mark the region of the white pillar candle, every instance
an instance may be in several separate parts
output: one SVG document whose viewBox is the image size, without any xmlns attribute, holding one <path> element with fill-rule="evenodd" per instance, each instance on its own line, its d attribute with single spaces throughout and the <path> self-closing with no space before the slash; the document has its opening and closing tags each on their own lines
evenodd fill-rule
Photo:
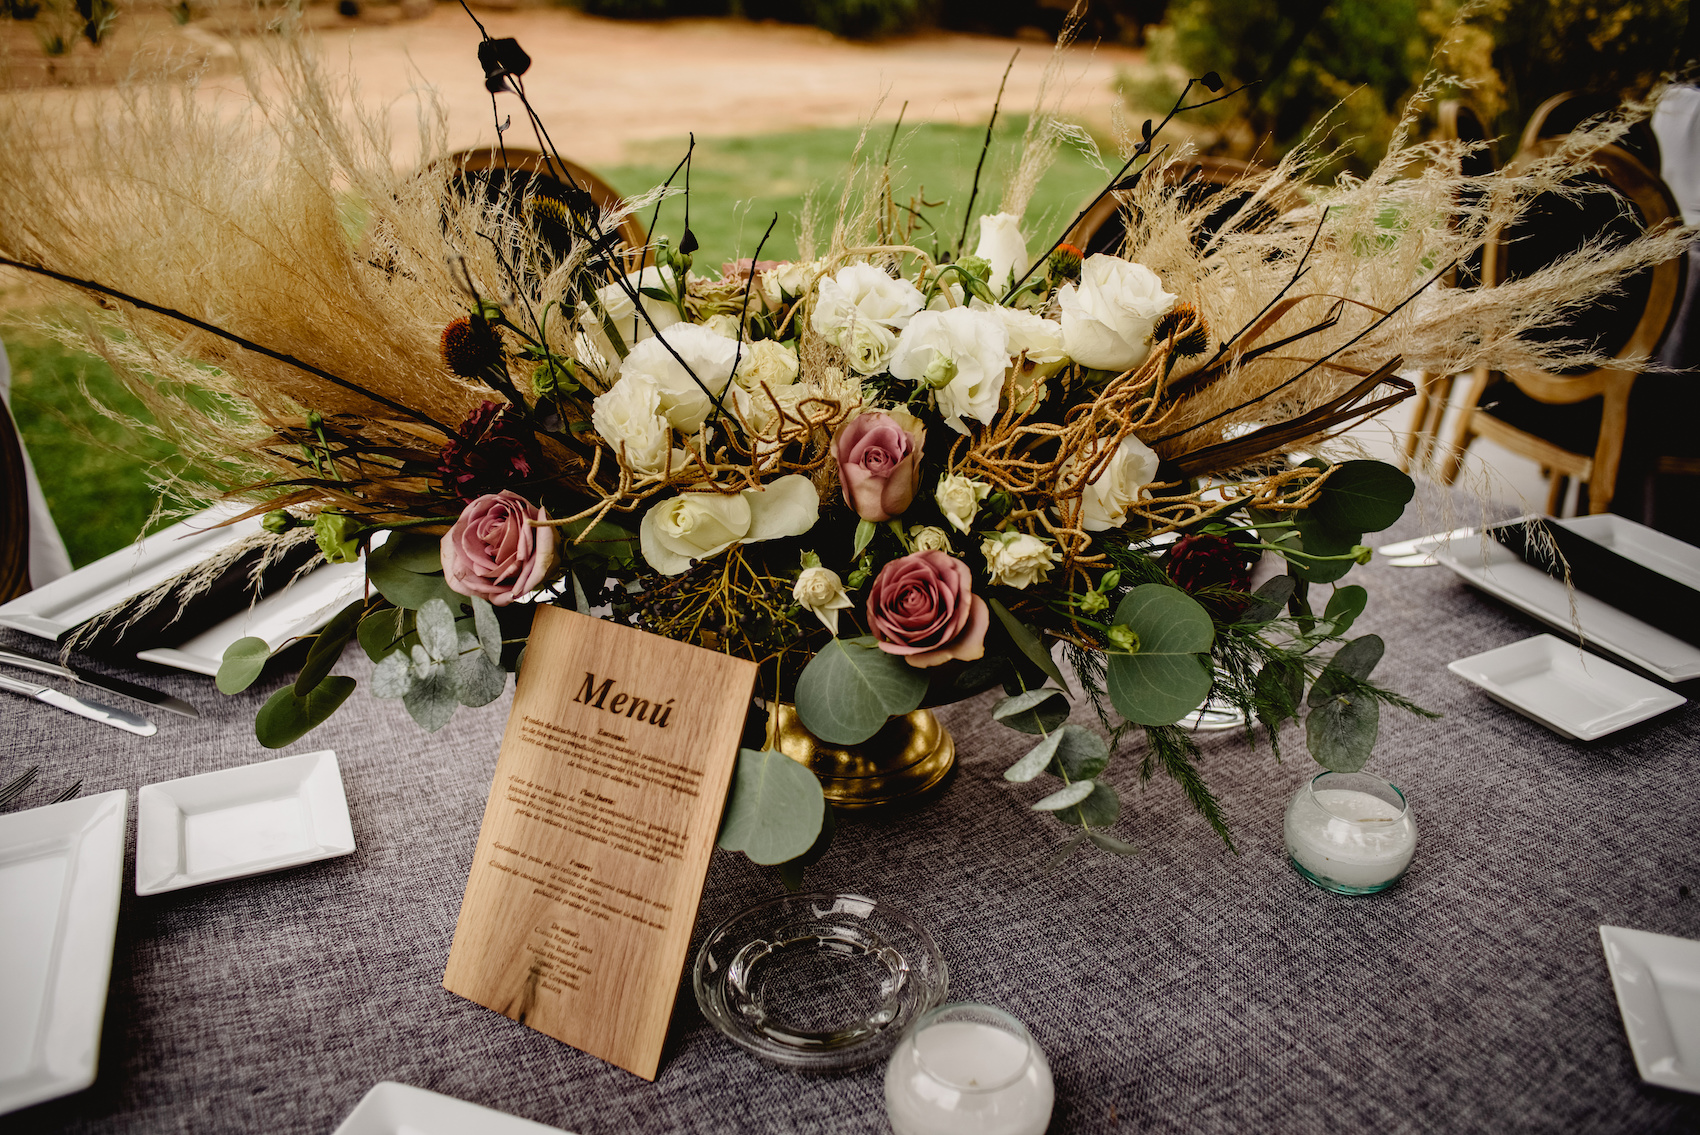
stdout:
<svg viewBox="0 0 1700 1135">
<path fill-rule="evenodd" d="M 1416 844 L 1416 827 L 1398 789 L 1367 774 L 1322 773 L 1300 788 L 1287 808 L 1284 827 L 1285 843 L 1291 859 L 1322 886 L 1348 893 L 1369 893 L 1386 887 L 1399 878 L 1411 863 Z"/>
<path fill-rule="evenodd" d="M 1054 1100 L 1053 1080 L 1044 1054 L 1019 1022 L 1000 1011 L 977 1005 L 948 1005 L 924 1015 L 896 1049 L 888 1066 L 885 1085 L 887 1111 L 896 1135 L 1042 1135 L 1048 1125 Z"/>
</svg>

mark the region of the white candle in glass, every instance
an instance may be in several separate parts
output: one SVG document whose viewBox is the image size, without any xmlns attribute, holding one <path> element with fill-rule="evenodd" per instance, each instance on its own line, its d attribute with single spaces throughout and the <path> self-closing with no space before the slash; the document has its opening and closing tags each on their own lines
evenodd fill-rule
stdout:
<svg viewBox="0 0 1700 1135">
<path fill-rule="evenodd" d="M 1018 1020 L 999 1010 L 971 1003 L 940 1006 L 921 1017 L 899 1044 L 888 1065 L 885 1086 L 887 1112 L 896 1135 L 1042 1135 L 1048 1126 L 1054 1100 L 1052 1075 L 1043 1053 Z"/>
<path fill-rule="evenodd" d="M 1293 862 L 1309 880 L 1327 889 L 1350 894 L 1374 893 L 1391 885 L 1406 872 L 1414 854 L 1417 832 L 1408 806 L 1399 788 L 1366 773 L 1322 773 L 1314 776 L 1295 793 L 1285 814 L 1284 831 L 1286 848 Z"/>
</svg>

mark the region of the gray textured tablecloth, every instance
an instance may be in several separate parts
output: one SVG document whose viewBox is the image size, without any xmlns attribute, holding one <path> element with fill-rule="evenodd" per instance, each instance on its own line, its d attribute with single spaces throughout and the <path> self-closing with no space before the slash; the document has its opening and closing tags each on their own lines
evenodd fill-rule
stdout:
<svg viewBox="0 0 1700 1135">
<path fill-rule="evenodd" d="M 1444 669 L 1447 662 L 1542 630 L 1439 568 L 1403 571 L 1378 564 L 1362 573 L 1372 604 L 1359 625 L 1390 644 L 1380 676 L 1445 717 L 1435 722 L 1389 711 L 1372 769 L 1406 789 L 1421 833 L 1416 861 L 1402 884 L 1379 897 L 1341 898 L 1306 885 L 1284 861 L 1280 819 L 1289 793 L 1314 770 L 1295 732 L 1285 765 L 1233 734 L 1205 738 L 1205 771 L 1230 815 L 1241 854 L 1229 854 L 1169 780 L 1137 784 L 1137 744 L 1112 775 L 1128 803 L 1118 833 L 1143 849 L 1134 860 L 1080 854 L 1051 876 L 1037 869 L 1063 830 L 1027 809 L 1039 786 L 1009 786 L 998 774 L 1026 746 L 975 702 L 946 710 L 964 767 L 943 800 L 908 818 L 845 825 L 810 886 L 858 891 L 907 907 L 933 929 L 952 970 L 951 999 L 996 1003 L 1026 1022 L 1049 1056 L 1058 1088 L 1053 1131 L 1662 1131 L 1700 1128 L 1700 1097 L 1643 1085 L 1633 1064 L 1597 936 L 1600 923 L 1700 937 L 1700 773 L 1694 705 L 1591 745 L 1572 743 L 1498 705 Z M 326 725 L 285 751 L 337 750 L 359 850 L 351 856 L 274 874 L 140 899 L 133 894 L 134 810 L 98 1081 L 90 1090 L 0 1119 L 5 1130 L 330 1132 L 377 1080 L 395 1079 L 589 1135 L 629 1132 L 883 1132 L 882 1069 L 814 1079 L 759 1063 L 707 1025 L 684 984 L 658 1082 L 649 1084 L 446 992 L 439 986 L 508 704 L 461 712 L 434 737 L 363 692 Z M 31 761 L 45 765 L 32 805 L 79 775 L 93 793 L 270 759 L 252 738 L 252 713 L 278 681 L 238 698 L 221 698 L 207 679 L 162 673 L 132 674 L 194 701 L 202 721 L 161 715 L 159 735 L 141 740 L 10 697 L 0 700 L 0 777 Z M 716 851 L 697 930 L 782 889 L 775 872 Z M 1407 536 L 1439 526 L 1433 515 L 1403 523 Z M 367 669 L 351 652 L 341 666 L 359 676 Z"/>
</svg>

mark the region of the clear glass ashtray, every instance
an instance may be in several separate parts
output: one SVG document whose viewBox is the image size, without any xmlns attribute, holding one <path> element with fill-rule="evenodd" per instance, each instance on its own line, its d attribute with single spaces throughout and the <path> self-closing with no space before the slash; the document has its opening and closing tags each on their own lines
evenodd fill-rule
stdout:
<svg viewBox="0 0 1700 1135">
<path fill-rule="evenodd" d="M 736 1044 L 772 1062 L 808 1071 L 833 1072 L 857 1068 L 886 1058 L 915 1019 L 944 1001 L 948 986 L 947 965 L 930 935 L 909 916 L 873 899 L 851 894 L 812 893 L 786 896 L 757 904 L 726 920 L 711 932 L 697 954 L 692 978 L 696 997 L 704 1015 Z"/>
</svg>

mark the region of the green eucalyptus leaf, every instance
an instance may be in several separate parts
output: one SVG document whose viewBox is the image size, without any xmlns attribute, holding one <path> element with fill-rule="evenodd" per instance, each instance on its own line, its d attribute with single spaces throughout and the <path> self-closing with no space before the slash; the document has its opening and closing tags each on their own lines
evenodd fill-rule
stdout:
<svg viewBox="0 0 1700 1135">
<path fill-rule="evenodd" d="M 315 638 L 293 688 L 297 696 L 304 696 L 319 684 L 341 656 L 350 639 L 354 636 L 365 605 L 364 598 L 348 604 L 331 619 Z"/>
<path fill-rule="evenodd" d="M 1282 544 L 1283 549 L 1295 549 L 1318 556 L 1347 557 L 1361 538 L 1361 533 L 1353 531 L 1340 531 L 1324 524 L 1307 511 L 1297 517 L 1299 538 Z M 1296 579 L 1315 584 L 1331 583 L 1345 576 L 1356 564 L 1351 558 L 1334 558 L 1318 562 L 1301 556 L 1288 556 L 1289 570 Z"/>
<path fill-rule="evenodd" d="M 1000 700 L 993 710 L 992 716 L 994 720 L 1000 720 L 1018 713 L 1029 711 L 1056 698 L 1063 698 L 1066 703 L 1066 696 L 1059 690 L 1048 688 L 1026 691 Z"/>
<path fill-rule="evenodd" d="M 1080 804 L 1093 793 L 1095 782 L 1088 780 L 1069 784 L 1047 796 L 1031 806 L 1033 810 L 1054 812 Z"/>
<path fill-rule="evenodd" d="M 766 865 L 785 863 L 808 854 L 821 834 L 826 810 L 820 783 L 808 769 L 777 751 L 745 749 L 739 751 L 736 768 L 717 843 L 724 849 L 743 852 L 754 862 Z"/>
<path fill-rule="evenodd" d="M 416 642 L 414 612 L 399 607 L 384 607 L 369 614 L 360 621 L 357 632 L 358 640 L 370 661 L 377 662 L 397 650 L 412 645 L 409 638 Z"/>
<path fill-rule="evenodd" d="M 1335 589 L 1325 609 L 1324 619 L 1330 623 L 1332 635 L 1344 635 L 1367 606 L 1368 592 L 1364 587 L 1355 584 Z"/>
<path fill-rule="evenodd" d="M 1058 730 L 1059 742 L 1052 768 L 1052 772 L 1059 772 L 1071 781 L 1093 779 L 1103 772 L 1110 762 L 1110 749 L 1102 737 L 1086 727 L 1069 724 Z"/>
<path fill-rule="evenodd" d="M 1057 814 L 1059 820 L 1066 823 L 1093 828 L 1106 828 L 1115 824 L 1120 817 L 1121 801 L 1113 788 L 1101 781 L 1095 781 L 1092 793 L 1076 807 Z"/>
<path fill-rule="evenodd" d="M 1068 685 L 1056 663 L 1038 635 L 1014 616 L 1000 601 L 994 598 L 986 598 L 985 602 L 1022 655 L 1065 690 Z"/>
<path fill-rule="evenodd" d="M 372 550 L 367 557 L 367 576 L 372 585 L 393 605 L 416 611 L 432 598 L 441 599 L 456 611 L 465 598 L 453 592 L 440 572 L 418 572 L 406 567 L 406 563 L 426 563 L 424 549 L 412 542 L 427 539 L 411 533 L 405 533 L 398 539 L 393 536 L 390 541 Z"/>
<path fill-rule="evenodd" d="M 477 596 L 470 598 L 478 644 L 484 655 L 493 665 L 499 666 L 501 662 L 503 634 L 493 605 L 483 598 Z M 575 576 L 574 583 L 577 588 L 577 580 Z"/>
<path fill-rule="evenodd" d="M 441 556 L 441 539 L 406 530 L 392 532 L 385 542 L 371 552 L 371 556 L 380 556 L 399 568 L 419 574 L 430 574 L 442 571 Z"/>
<path fill-rule="evenodd" d="M 436 732 L 446 724 L 460 703 L 452 670 L 448 665 L 432 664 L 420 667 L 416 658 L 413 670 L 413 681 L 401 700 L 418 726 L 429 732 Z"/>
<path fill-rule="evenodd" d="M 382 658 L 374 668 L 371 686 L 372 696 L 382 699 L 393 699 L 403 697 L 412 686 L 412 671 L 407 651 L 397 650 Z"/>
<path fill-rule="evenodd" d="M 489 704 L 499 698 L 505 688 L 507 673 L 497 664 L 480 651 L 470 651 L 459 656 L 452 665 L 457 699 L 463 705 L 475 707 Z"/>
<path fill-rule="evenodd" d="M 1376 740 L 1379 724 L 1379 704 L 1375 699 L 1341 693 L 1313 707 L 1306 720 L 1307 746 L 1313 758 L 1320 764 L 1334 772 L 1357 772 L 1368 762 Z"/>
<path fill-rule="evenodd" d="M 1279 658 L 1266 663 L 1257 677 L 1254 689 L 1259 706 L 1258 716 L 1272 730 L 1286 720 L 1297 717 L 1304 695 L 1304 667 L 1297 659 Z"/>
<path fill-rule="evenodd" d="M 1357 534 L 1382 531 L 1397 521 L 1414 494 L 1415 484 L 1408 475 L 1391 465 L 1376 460 L 1352 460 L 1337 464 L 1306 513 L 1319 523 L 1338 532 Z"/>
<path fill-rule="evenodd" d="M 1064 735 L 1061 729 L 1047 735 L 1014 764 L 1007 769 L 1003 775 L 1006 780 L 1018 783 L 1025 783 L 1034 779 L 1049 766 Z"/>
<path fill-rule="evenodd" d="M 455 617 L 447 603 L 440 599 L 434 598 L 429 600 L 418 609 L 417 628 L 421 644 L 432 659 L 441 662 L 450 662 L 459 656 L 460 644 Z"/>
<path fill-rule="evenodd" d="M 926 672 L 883 650 L 836 638 L 818 652 L 799 675 L 796 693 L 797 712 L 805 728 L 830 744 L 853 745 L 866 740 L 879 730 L 891 716 L 906 714 L 918 707 L 929 686 Z"/>
<path fill-rule="evenodd" d="M 1350 689 L 1350 683 L 1338 681 L 1339 674 L 1360 680 L 1366 679 L 1383 656 L 1385 647 L 1382 639 L 1374 634 L 1362 636 L 1345 644 L 1336 652 L 1313 685 L 1308 698 L 1308 704 L 1316 706 L 1340 693 Z"/>
<path fill-rule="evenodd" d="M 588 518 L 565 526 L 557 531 L 560 537 L 559 546 L 574 563 L 617 567 L 628 566 L 638 562 L 639 544 L 637 536 L 629 530 L 609 521 L 603 520 L 592 524 Z"/>
<path fill-rule="evenodd" d="M 326 678 L 304 697 L 295 695 L 293 687 L 287 686 L 276 692 L 260 710 L 255 719 L 255 734 L 262 746 L 275 749 L 289 745 L 331 716 L 357 687 L 353 677 L 332 675 Z"/>
<path fill-rule="evenodd" d="M 1028 692 L 1035 694 L 1049 694 L 1031 708 L 1021 709 L 1012 709 L 1002 712 L 994 711 L 994 716 L 1004 725 L 1021 732 L 1037 735 L 1049 733 L 1059 728 L 1070 716 L 1071 708 L 1062 692 L 1052 689 Z M 1000 705 L 1000 710 L 1010 702 L 1026 697 L 1026 693 L 1013 696 Z"/>
<path fill-rule="evenodd" d="M 250 636 L 242 638 L 231 644 L 224 653 L 214 682 L 220 692 L 228 695 L 242 692 L 258 679 L 271 655 L 270 647 L 264 639 Z"/>
<path fill-rule="evenodd" d="M 1210 616 L 1199 603 L 1180 589 L 1162 584 L 1146 584 L 1135 588 L 1119 603 L 1114 622 L 1132 629 L 1138 643 L 1133 654 L 1113 653 L 1107 657 L 1106 687 L 1113 707 L 1128 721 L 1146 725 L 1170 725 L 1197 708 L 1208 697 L 1214 678 L 1208 653 L 1215 637 Z"/>
<path fill-rule="evenodd" d="M 1251 625 L 1266 623 L 1282 615 L 1296 588 L 1296 582 L 1289 575 L 1278 575 L 1270 578 L 1254 592 L 1253 601 L 1237 620 L 1240 624 Z"/>
<path fill-rule="evenodd" d="M 1132 845 L 1101 832 L 1089 832 L 1088 837 L 1093 844 L 1100 849 L 1115 855 L 1129 857 L 1137 855 L 1137 849 Z"/>
</svg>

